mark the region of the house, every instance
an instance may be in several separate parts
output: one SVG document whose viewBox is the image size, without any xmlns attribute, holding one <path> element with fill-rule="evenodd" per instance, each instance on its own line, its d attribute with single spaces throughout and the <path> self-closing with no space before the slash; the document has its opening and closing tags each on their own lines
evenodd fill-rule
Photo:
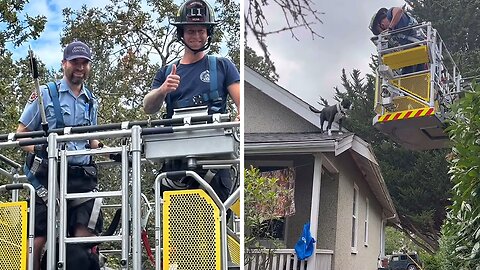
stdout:
<svg viewBox="0 0 480 270">
<path fill-rule="evenodd" d="M 277 257 L 270 261 L 275 264 L 272 269 L 297 269 L 297 266 L 288 266 L 299 262 L 290 260 L 295 245 L 306 222 L 311 221 L 310 230 L 316 241 L 316 252 L 306 261 L 307 269 L 326 270 L 369 270 L 376 269 L 378 256 L 384 256 L 385 243 L 384 230 L 387 223 L 399 223 L 393 203 L 381 174 L 378 163 L 369 144 L 351 132 L 340 134 L 334 131 L 330 137 L 327 133 L 320 133 L 319 116 L 309 110 L 308 104 L 285 89 L 266 79 L 251 69 L 245 66 L 244 116 L 244 152 L 245 168 L 252 166 L 259 168 L 262 172 L 283 171 L 292 178 L 295 187 L 292 187 L 294 208 L 280 218 L 280 231 L 275 234 L 284 243 L 285 249 L 275 250 Z M 254 269 L 251 264 L 245 269 Z"/>
</svg>

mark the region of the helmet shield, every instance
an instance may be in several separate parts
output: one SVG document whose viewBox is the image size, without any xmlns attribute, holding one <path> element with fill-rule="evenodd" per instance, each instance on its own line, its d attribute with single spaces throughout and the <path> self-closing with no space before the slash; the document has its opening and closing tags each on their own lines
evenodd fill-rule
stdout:
<svg viewBox="0 0 480 270">
<path fill-rule="evenodd" d="M 177 40 L 181 42 L 191 50 L 195 53 L 206 50 L 210 45 L 213 34 L 213 29 L 216 24 L 214 16 L 214 12 L 212 8 L 208 3 L 203 0 L 189 0 L 180 6 L 178 11 L 174 22 L 170 22 L 177 27 Z M 184 25 L 203 25 L 207 27 L 207 31 L 208 39 L 207 43 L 200 49 L 193 49 L 189 47 L 185 42 L 183 37 L 184 33 Z"/>
<path fill-rule="evenodd" d="M 177 26 L 182 25 L 196 24 L 205 25 L 216 25 L 214 14 L 213 10 L 208 3 L 202 0 L 189 0 L 180 6 L 175 19 L 175 22 L 172 22 L 172 24 Z"/>
</svg>

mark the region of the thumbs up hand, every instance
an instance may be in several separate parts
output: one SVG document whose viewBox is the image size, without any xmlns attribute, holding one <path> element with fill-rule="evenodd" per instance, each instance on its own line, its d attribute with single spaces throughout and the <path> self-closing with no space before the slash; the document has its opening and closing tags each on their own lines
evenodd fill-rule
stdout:
<svg viewBox="0 0 480 270">
<path fill-rule="evenodd" d="M 170 74 L 169 74 L 160 88 L 162 89 L 160 90 L 166 94 L 176 90 L 178 87 L 180 83 L 180 76 L 176 74 L 176 64 L 173 64 L 172 67 Z"/>
</svg>

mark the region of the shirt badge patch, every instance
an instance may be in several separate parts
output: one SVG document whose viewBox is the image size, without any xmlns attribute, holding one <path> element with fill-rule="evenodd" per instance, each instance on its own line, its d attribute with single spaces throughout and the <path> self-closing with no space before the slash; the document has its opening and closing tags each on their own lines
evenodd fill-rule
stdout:
<svg viewBox="0 0 480 270">
<path fill-rule="evenodd" d="M 34 102 L 38 97 L 37 93 L 36 92 L 32 92 L 32 93 L 29 98 L 28 100 L 28 104 L 30 104 Z"/>
<path fill-rule="evenodd" d="M 207 70 L 203 71 L 200 75 L 200 79 L 202 82 L 209 83 L 210 81 L 210 77 L 209 70 Z"/>
</svg>

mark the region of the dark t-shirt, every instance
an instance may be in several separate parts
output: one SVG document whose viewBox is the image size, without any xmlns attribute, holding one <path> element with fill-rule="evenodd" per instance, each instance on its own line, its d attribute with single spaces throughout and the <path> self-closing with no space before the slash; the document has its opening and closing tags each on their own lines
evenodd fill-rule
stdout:
<svg viewBox="0 0 480 270">
<path fill-rule="evenodd" d="M 206 56 L 200 60 L 191 64 L 179 64 L 178 60 L 175 64 L 177 65 L 176 74 L 180 76 L 180 85 L 176 90 L 168 94 L 165 100 L 167 107 L 167 118 L 170 118 L 173 114 L 173 109 L 178 107 L 179 101 L 191 100 L 195 96 L 211 92 L 210 91 L 210 83 L 209 64 L 208 57 Z M 219 57 L 216 58 L 217 66 L 217 88 L 218 94 L 222 99 L 221 110 L 219 111 L 223 114 L 226 110 L 226 103 L 228 92 L 227 87 L 240 80 L 239 72 L 231 61 L 225 58 Z M 157 88 L 162 85 L 166 78 L 165 72 L 168 66 L 164 66 L 157 72 L 151 86 L 151 89 Z"/>
<path fill-rule="evenodd" d="M 403 13 L 398 23 L 394 28 L 395 29 L 397 29 L 409 26 L 411 23 L 411 19 L 409 15 L 404 12 Z M 390 8 L 387 13 L 387 18 L 390 22 L 392 20 L 393 16 L 393 8 Z"/>
<path fill-rule="evenodd" d="M 416 40 L 423 40 L 422 36 L 419 34 L 418 30 L 410 29 L 408 30 L 402 31 L 399 33 L 394 35 L 395 40 L 401 44 L 399 45 L 403 45 L 411 43 L 415 41 Z M 409 26 L 417 25 L 417 21 L 410 15 L 404 11 L 398 23 L 394 28 L 394 30 Z M 391 21 L 393 17 L 393 8 L 390 8 L 387 13 L 387 19 Z"/>
</svg>

